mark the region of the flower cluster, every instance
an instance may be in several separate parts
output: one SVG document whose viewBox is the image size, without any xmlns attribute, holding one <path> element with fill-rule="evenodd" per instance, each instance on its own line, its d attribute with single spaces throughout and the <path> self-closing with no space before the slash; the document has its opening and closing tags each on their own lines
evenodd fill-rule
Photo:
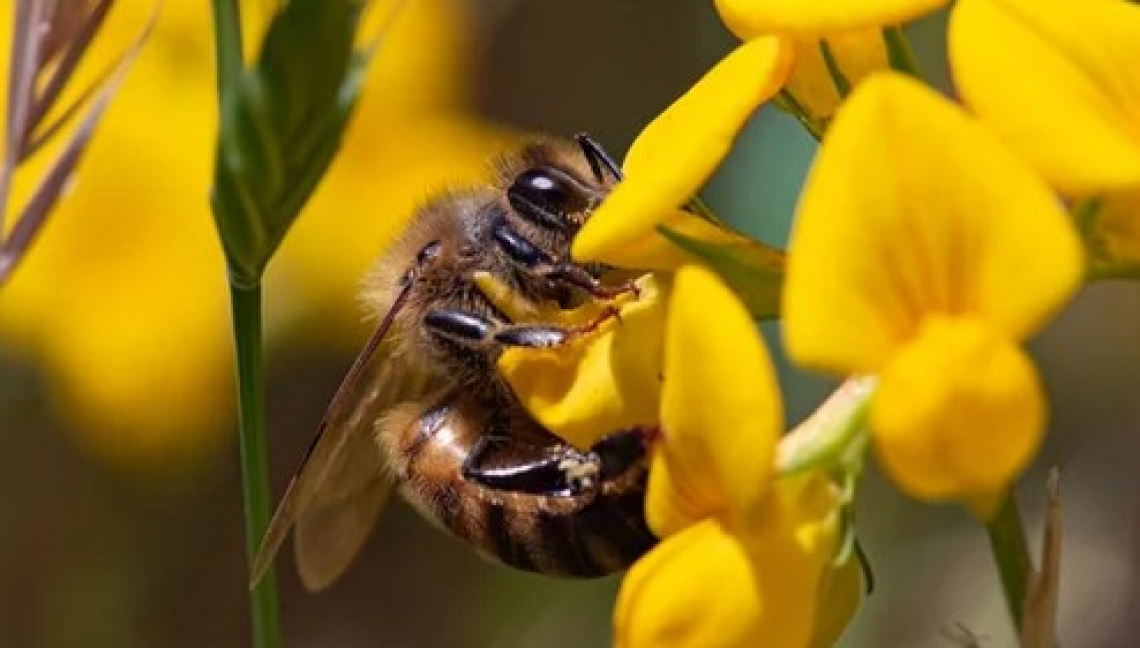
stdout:
<svg viewBox="0 0 1140 648">
<path fill-rule="evenodd" d="M 961 104 L 921 83 L 898 25 L 941 7 L 942 0 L 885 0 L 861 3 L 718 0 L 717 7 L 728 26 L 745 41 L 642 132 L 627 155 L 624 179 L 574 241 L 574 258 L 647 271 L 638 300 L 623 304 L 621 320 L 559 350 L 509 350 L 499 366 L 532 413 L 557 434 L 584 447 L 611 430 L 638 424 L 656 430 L 646 516 L 663 543 L 631 568 L 615 610 L 618 646 L 828 646 L 843 628 L 858 598 L 857 564 L 848 557 L 847 492 L 868 439 L 885 470 L 905 492 L 925 501 L 957 501 L 987 520 L 1037 452 L 1046 426 L 1046 394 L 1021 344 L 1063 306 L 1086 276 L 1135 276 L 1140 253 L 1140 7 L 1118 0 L 1097 3 L 1095 11 L 1068 0 L 961 0 L 951 9 L 949 53 Z M 750 114 L 767 100 L 777 101 L 823 141 L 802 193 L 784 268 L 779 252 L 726 229 L 687 206 L 724 157 Z M 789 354 L 800 365 L 870 384 L 822 444 L 795 431 L 781 437 L 780 399 L 752 319 L 781 314 Z"/>
</svg>

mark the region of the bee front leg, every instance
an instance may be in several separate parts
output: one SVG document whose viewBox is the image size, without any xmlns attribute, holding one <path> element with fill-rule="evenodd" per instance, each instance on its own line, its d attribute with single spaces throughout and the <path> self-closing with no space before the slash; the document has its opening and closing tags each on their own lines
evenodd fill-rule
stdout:
<svg viewBox="0 0 1140 648">
<path fill-rule="evenodd" d="M 611 299 L 632 292 L 636 297 L 638 289 L 632 280 L 615 286 L 607 286 L 581 265 L 558 261 L 554 259 L 519 232 L 512 228 L 506 220 L 499 220 L 492 230 L 493 239 L 516 266 L 534 276 L 548 281 L 572 286 L 596 298 L 603 299 Z"/>
</svg>

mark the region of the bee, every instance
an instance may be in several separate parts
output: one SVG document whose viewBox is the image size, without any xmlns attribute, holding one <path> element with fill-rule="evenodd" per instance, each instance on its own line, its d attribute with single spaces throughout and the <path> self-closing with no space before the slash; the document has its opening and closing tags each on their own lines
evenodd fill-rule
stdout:
<svg viewBox="0 0 1140 648">
<path fill-rule="evenodd" d="M 341 384 L 300 467 L 287 488 L 252 567 L 253 583 L 260 579 L 292 528 L 298 573 L 308 590 L 321 589 L 334 581 L 357 555 L 394 487 L 421 514 L 490 557 L 517 568 L 553 575 L 593 578 L 625 569 L 658 541 L 645 524 L 643 509 L 647 474 L 646 433 L 638 429 L 615 431 L 586 452 L 567 444 L 534 420 L 495 369 L 496 359 L 508 346 L 555 347 L 586 333 L 617 310 L 606 309 L 599 321 L 575 328 L 510 320 L 475 284 L 475 273 L 488 273 L 511 290 L 512 304 L 537 316 L 543 304 L 569 308 L 591 301 L 605 302 L 635 289 L 631 283 L 604 282 L 605 266 L 576 264 L 569 259 L 573 236 L 621 177 L 620 168 L 591 138 L 580 134 L 575 141 L 536 140 L 497 164 L 497 183 L 477 189 L 449 192 L 427 202 L 365 281 L 362 299 L 379 320 L 377 328 Z"/>
</svg>

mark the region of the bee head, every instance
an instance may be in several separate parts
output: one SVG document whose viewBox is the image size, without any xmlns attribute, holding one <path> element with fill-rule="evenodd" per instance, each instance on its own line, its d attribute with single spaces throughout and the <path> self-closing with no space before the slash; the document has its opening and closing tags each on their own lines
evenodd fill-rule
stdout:
<svg viewBox="0 0 1140 648">
<path fill-rule="evenodd" d="M 512 208 L 521 216 L 540 226 L 569 233 L 577 232 L 601 198 L 599 191 L 590 188 L 567 171 L 549 164 L 538 164 L 525 169 L 516 176 L 506 192 Z"/>
</svg>

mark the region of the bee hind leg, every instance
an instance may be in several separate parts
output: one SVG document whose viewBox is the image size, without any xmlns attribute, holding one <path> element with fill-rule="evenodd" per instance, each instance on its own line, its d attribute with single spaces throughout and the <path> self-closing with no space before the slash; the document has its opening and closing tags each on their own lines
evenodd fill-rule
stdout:
<svg viewBox="0 0 1140 648">
<path fill-rule="evenodd" d="M 601 470 L 601 459 L 594 453 L 583 453 L 568 445 L 541 446 L 524 446 L 507 438 L 484 435 L 474 444 L 463 463 L 462 471 L 464 478 L 498 490 L 544 495 L 580 495 L 594 490 L 597 477 Z"/>
</svg>

